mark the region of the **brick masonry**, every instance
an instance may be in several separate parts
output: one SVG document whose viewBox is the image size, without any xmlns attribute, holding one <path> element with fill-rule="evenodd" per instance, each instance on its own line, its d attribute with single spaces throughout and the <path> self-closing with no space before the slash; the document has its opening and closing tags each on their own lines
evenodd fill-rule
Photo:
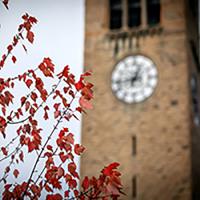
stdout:
<svg viewBox="0 0 200 200">
<path fill-rule="evenodd" d="M 93 70 L 93 75 L 90 81 L 95 84 L 94 91 L 94 109 L 90 111 L 83 117 L 82 140 L 87 149 L 81 160 L 81 174 L 90 176 L 97 175 L 102 168 L 112 162 L 119 162 L 121 165 L 120 169 L 124 187 L 124 192 L 128 195 L 120 197 L 123 199 L 134 199 L 132 195 L 132 180 L 136 175 L 136 199 L 141 200 L 191 200 L 191 160 L 190 150 L 191 146 L 190 129 L 190 109 L 189 98 L 190 94 L 188 82 L 189 77 L 187 61 L 187 41 L 185 15 L 184 0 L 163 0 L 161 6 L 162 13 L 161 20 L 162 33 L 151 36 L 140 37 L 138 41 L 139 45 L 128 49 L 128 41 L 119 43 L 119 51 L 117 55 L 113 55 L 114 42 L 107 39 L 106 35 L 109 31 L 106 25 L 107 13 L 107 0 L 86 0 L 85 47 L 85 70 Z M 150 98 L 141 103 L 129 105 L 123 103 L 116 99 L 111 90 L 111 73 L 116 63 L 126 55 L 141 54 L 151 58 L 156 65 L 159 73 L 159 81 L 154 93 Z M 136 151 L 136 155 L 132 155 L 132 137 L 135 136 L 137 142 Z M 134 44 L 135 38 L 132 38 Z"/>
</svg>

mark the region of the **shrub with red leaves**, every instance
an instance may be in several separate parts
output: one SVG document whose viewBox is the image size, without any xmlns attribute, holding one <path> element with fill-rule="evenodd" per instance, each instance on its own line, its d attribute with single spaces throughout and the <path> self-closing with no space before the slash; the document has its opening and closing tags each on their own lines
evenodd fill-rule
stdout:
<svg viewBox="0 0 200 200">
<path fill-rule="evenodd" d="M 75 160 L 75 156 L 80 156 L 86 148 L 80 144 L 75 144 L 74 135 L 66 126 L 69 121 L 73 119 L 79 119 L 80 113 L 85 113 L 87 109 L 92 109 L 93 90 L 93 84 L 85 79 L 92 74 L 89 72 L 83 73 L 77 82 L 68 65 L 59 72 L 56 72 L 55 66 L 49 57 L 45 57 L 36 67 L 14 77 L 4 78 L 0 77 L 0 135 L 5 141 L 5 145 L 1 146 L 0 151 L 0 161 L 9 160 L 8 164 L 0 175 L 0 183 L 4 183 L 4 189 L 2 196 L 2 200 L 19 199 L 32 199 L 36 200 L 40 198 L 42 194 L 45 194 L 47 200 L 76 199 L 84 200 L 88 199 L 100 199 L 104 200 L 111 199 L 118 199 L 122 191 L 122 186 L 120 178 L 120 174 L 117 169 L 120 165 L 117 163 L 113 163 L 104 168 L 98 177 L 84 178 L 79 189 L 78 187 L 79 177 Z M 37 19 L 26 13 L 22 17 L 23 22 L 19 25 L 18 32 L 13 38 L 12 42 L 7 46 L 5 55 L 4 53 L 0 60 L 0 69 L 4 68 L 7 59 L 11 59 L 14 65 L 19 60 L 14 55 L 15 47 L 20 44 L 25 51 L 27 51 L 25 44 L 26 41 L 33 44 L 35 36 L 32 30 L 33 25 L 37 24 Z M 18 178 L 22 172 L 21 172 L 17 165 L 26 162 L 26 157 L 36 155 L 35 161 L 29 169 L 27 169 L 28 179 L 19 182 Z M 53 114 L 54 124 L 51 131 L 47 132 L 41 128 L 39 124 L 44 123 L 48 124 L 51 112 Z M 16 87 L 16 83 L 23 85 L 29 91 L 21 96 L 17 95 L 13 92 Z M 46 79 L 52 79 L 52 84 L 51 89 L 47 89 Z M 7 142 L 9 127 L 12 127 L 12 139 Z M 19 101 L 19 106 L 14 106 L 14 110 L 10 108 L 15 101 Z M 8 10 L 8 0 L 1 1 Z M 15 180 L 10 184 L 8 178 L 13 176 Z M 38 167 L 41 160 L 44 160 L 42 167 Z M 42 118 L 38 113 L 42 114 Z"/>
</svg>

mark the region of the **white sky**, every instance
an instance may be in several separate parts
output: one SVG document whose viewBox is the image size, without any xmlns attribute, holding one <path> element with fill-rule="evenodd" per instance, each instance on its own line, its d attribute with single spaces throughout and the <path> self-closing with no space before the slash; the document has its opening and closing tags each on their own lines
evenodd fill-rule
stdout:
<svg viewBox="0 0 200 200">
<path fill-rule="evenodd" d="M 57 68 L 63 69 L 61 68 L 68 64 L 74 74 L 78 76 L 82 72 L 83 60 L 84 29 L 84 0 L 61 0 L 57 1 L 53 0 L 11 0 L 9 4 L 9 10 L 6 10 L 2 4 L 0 4 L 0 56 L 6 51 L 6 47 L 11 41 L 17 30 L 18 25 L 22 22 L 21 17 L 26 12 L 38 19 L 38 24 L 34 26 L 33 32 L 35 33 L 35 39 L 33 45 L 26 45 L 28 50 L 28 54 L 26 54 L 20 45 L 13 52 L 17 59 L 17 61 L 14 65 L 12 62 L 6 62 L 5 68 L 0 71 L 0 77 L 7 77 L 22 73 L 29 68 L 35 68 L 41 62 L 44 57 L 50 57 Z M 80 134 L 80 123 L 74 120 L 69 126 L 71 127 L 72 131 L 76 136 Z M 29 160 L 21 166 L 25 172 L 33 161 Z M 24 92 L 19 88 L 16 95 Z M 23 180 L 25 174 L 22 174 L 18 177 Z M 3 165 L 0 163 L 0 173 L 3 169 Z M 0 147 L 3 141 L 5 143 L 0 136 Z M 49 127 L 45 127 L 46 131 L 50 130 Z M 12 181 L 11 177 L 10 181 Z"/>
</svg>

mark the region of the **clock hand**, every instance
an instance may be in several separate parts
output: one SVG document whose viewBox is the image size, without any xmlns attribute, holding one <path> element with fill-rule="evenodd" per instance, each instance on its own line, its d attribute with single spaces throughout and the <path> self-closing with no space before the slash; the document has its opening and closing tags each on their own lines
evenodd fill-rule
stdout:
<svg viewBox="0 0 200 200">
<path fill-rule="evenodd" d="M 133 86 L 135 81 L 140 80 L 141 80 L 140 73 L 141 73 L 141 69 L 138 69 L 134 75 L 132 75 L 128 78 L 123 80 L 117 80 L 114 82 L 121 84 L 128 82 L 130 82 L 130 85 Z"/>
<path fill-rule="evenodd" d="M 130 80 L 131 80 L 131 85 L 134 85 L 134 82 L 140 78 L 139 73 L 140 75 L 141 69 L 139 68 L 134 75 Z"/>
</svg>

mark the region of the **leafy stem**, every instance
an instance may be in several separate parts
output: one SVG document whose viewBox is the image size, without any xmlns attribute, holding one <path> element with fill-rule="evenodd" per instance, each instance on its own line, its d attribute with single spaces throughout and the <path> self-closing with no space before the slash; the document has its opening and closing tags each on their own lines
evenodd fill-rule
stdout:
<svg viewBox="0 0 200 200">
<path fill-rule="evenodd" d="M 37 158 L 32 170 L 29 178 L 27 182 L 26 188 L 23 194 L 22 193 L 22 198 L 24 198 L 24 196 L 25 196 L 28 189 L 31 181 L 32 181 L 32 178 L 38 163 L 41 157 L 43 152 L 44 152 L 45 148 L 50 140 L 52 136 L 58 127 L 59 125 L 62 121 L 62 120 L 67 113 L 69 109 L 75 98 L 72 98 L 68 106 L 63 113 L 59 118 L 57 121 L 56 125 L 55 125 L 47 139 L 42 148 Z M 76 97 L 76 94 L 75 95 Z"/>
</svg>

